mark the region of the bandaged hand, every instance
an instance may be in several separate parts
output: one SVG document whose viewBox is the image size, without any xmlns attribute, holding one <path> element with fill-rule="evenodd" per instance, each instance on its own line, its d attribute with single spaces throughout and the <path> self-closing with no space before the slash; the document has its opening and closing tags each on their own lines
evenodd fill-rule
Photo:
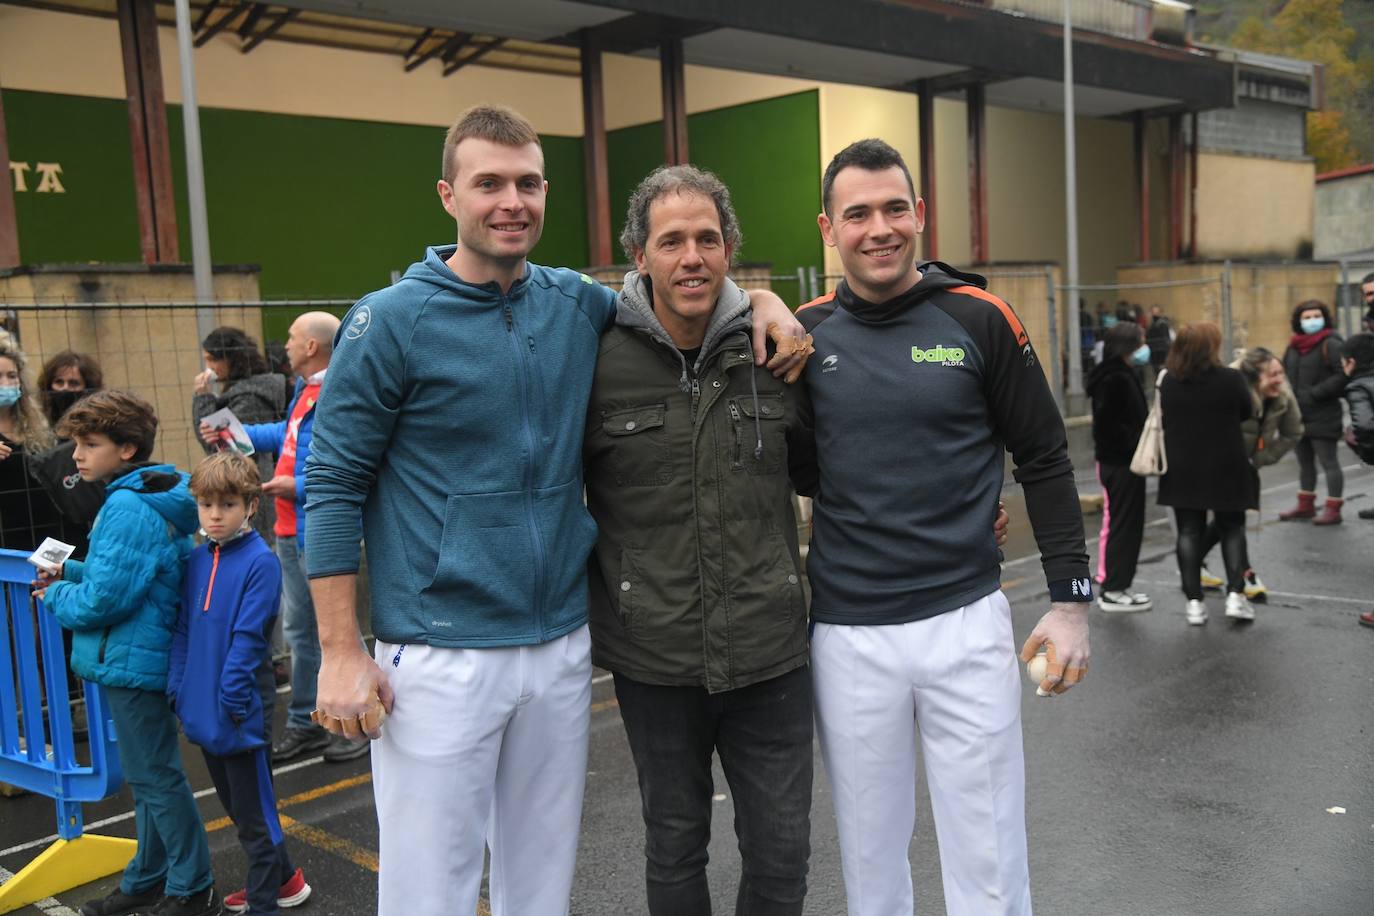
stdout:
<svg viewBox="0 0 1374 916">
<path fill-rule="evenodd" d="M 1023 663 L 1029 662 L 1043 645 L 1046 649 L 1047 668 L 1045 676 L 1038 686 L 1037 694 L 1043 697 L 1062 694 L 1083 681 L 1088 671 L 1090 652 L 1088 625 L 1089 602 L 1055 602 L 1038 623 L 1022 647 L 1020 658 Z"/>
</svg>

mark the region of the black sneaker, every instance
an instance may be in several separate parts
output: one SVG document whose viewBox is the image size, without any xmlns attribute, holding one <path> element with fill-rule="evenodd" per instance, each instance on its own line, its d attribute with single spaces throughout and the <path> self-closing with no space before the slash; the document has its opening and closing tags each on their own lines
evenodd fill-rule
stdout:
<svg viewBox="0 0 1374 916">
<path fill-rule="evenodd" d="M 221 900 L 212 886 L 187 897 L 166 896 L 155 907 L 148 911 L 149 916 L 220 916 L 222 909 Z"/>
<path fill-rule="evenodd" d="M 79 910 L 81 916 L 121 916 L 121 914 L 131 914 L 156 904 L 162 898 L 161 887 L 143 894 L 129 895 L 124 893 L 118 888 L 102 899 L 84 903 Z"/>
<path fill-rule="evenodd" d="M 287 761 L 302 755 L 326 748 L 330 743 L 330 734 L 323 728 L 316 726 L 302 728 L 298 727 L 288 727 L 280 739 L 272 746 L 272 762 L 277 763 Z"/>
<path fill-rule="evenodd" d="M 354 741 L 340 735 L 331 735 L 331 739 L 323 754 L 323 759 L 327 762 L 345 762 L 360 758 L 370 752 L 370 740 Z"/>
<path fill-rule="evenodd" d="M 1374 520 L 1374 507 L 1360 510 L 1357 514 L 1360 519 L 1370 520 Z"/>
</svg>

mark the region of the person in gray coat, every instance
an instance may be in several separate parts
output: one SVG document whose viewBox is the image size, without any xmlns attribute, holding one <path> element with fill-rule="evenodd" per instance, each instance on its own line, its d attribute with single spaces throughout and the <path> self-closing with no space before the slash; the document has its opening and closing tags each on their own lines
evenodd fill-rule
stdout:
<svg viewBox="0 0 1374 916">
<path fill-rule="evenodd" d="M 270 370 L 257 344 L 241 329 L 224 326 L 212 330 L 202 342 L 205 370 L 195 376 L 191 415 L 191 430 L 198 429 L 203 417 L 227 406 L 244 425 L 275 422 L 282 419 L 287 400 L 285 380 L 281 375 Z M 270 501 L 263 501 L 253 519 L 253 526 L 269 545 L 274 543 L 275 511 Z M 275 457 L 269 453 L 259 453 L 253 456 L 263 480 L 270 480 L 274 475 Z"/>
</svg>

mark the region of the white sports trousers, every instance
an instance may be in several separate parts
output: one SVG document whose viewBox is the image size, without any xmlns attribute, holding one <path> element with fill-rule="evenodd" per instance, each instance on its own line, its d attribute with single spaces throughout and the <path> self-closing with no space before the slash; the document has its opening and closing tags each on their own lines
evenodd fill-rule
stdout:
<svg viewBox="0 0 1374 916">
<path fill-rule="evenodd" d="M 486 845 L 491 848 L 490 893 L 493 916 L 565 916 L 569 909 L 585 782 L 591 688 L 590 635 L 586 626 L 543 645 L 505 648 L 451 649 L 414 645 L 375 644 L 375 656 L 395 691 L 395 706 L 372 750 L 372 769 L 380 835 L 379 916 L 441 916 L 476 912 Z"/>
<path fill-rule="evenodd" d="M 947 912 L 953 916 L 1027 916 L 1031 913 L 1025 823 L 1025 779 L 1020 714 L 1020 675 L 1007 600 L 1000 590 L 957 610 L 908 624 L 880 626 L 817 624 L 811 647 L 818 733 L 833 793 L 849 916 L 912 916 L 914 896 L 907 850 L 915 827 L 916 741 L 921 743 L 939 848 Z"/>
</svg>

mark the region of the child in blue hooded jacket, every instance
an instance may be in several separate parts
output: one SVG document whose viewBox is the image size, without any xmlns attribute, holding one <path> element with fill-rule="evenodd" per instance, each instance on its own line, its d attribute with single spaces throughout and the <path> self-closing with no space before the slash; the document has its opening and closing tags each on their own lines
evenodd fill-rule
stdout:
<svg viewBox="0 0 1374 916">
<path fill-rule="evenodd" d="M 76 441 L 73 458 L 83 480 L 106 484 L 106 499 L 95 520 L 85 562 L 68 560 L 54 577 L 40 572 L 36 593 L 64 627 L 73 631 L 71 667 L 78 676 L 104 686 L 114 724 L 121 769 L 134 797 L 138 847 L 116 891 L 81 906 L 82 916 L 116 916 L 135 912 L 160 916 L 207 916 L 221 912 L 211 870 L 206 834 L 181 763 L 176 723 L 166 699 L 170 646 L 196 514 L 184 474 L 171 465 L 150 463 L 158 422 L 153 406 L 133 392 L 111 389 L 93 393 L 70 409 L 59 424 L 58 435 Z"/>
<path fill-rule="evenodd" d="M 269 641 L 279 609 L 282 575 L 278 558 L 251 525 L 263 490 L 256 464 L 234 450 L 203 458 L 191 475 L 190 485 L 206 542 L 192 552 L 185 579 L 179 616 L 172 640 L 168 693 L 189 740 L 200 746 L 218 797 L 234 823 L 249 864 L 247 888 L 224 898 L 226 911 L 271 914 L 306 901 L 312 890 L 287 853 L 277 810 L 270 766 L 270 738 L 275 689 Z"/>
</svg>

